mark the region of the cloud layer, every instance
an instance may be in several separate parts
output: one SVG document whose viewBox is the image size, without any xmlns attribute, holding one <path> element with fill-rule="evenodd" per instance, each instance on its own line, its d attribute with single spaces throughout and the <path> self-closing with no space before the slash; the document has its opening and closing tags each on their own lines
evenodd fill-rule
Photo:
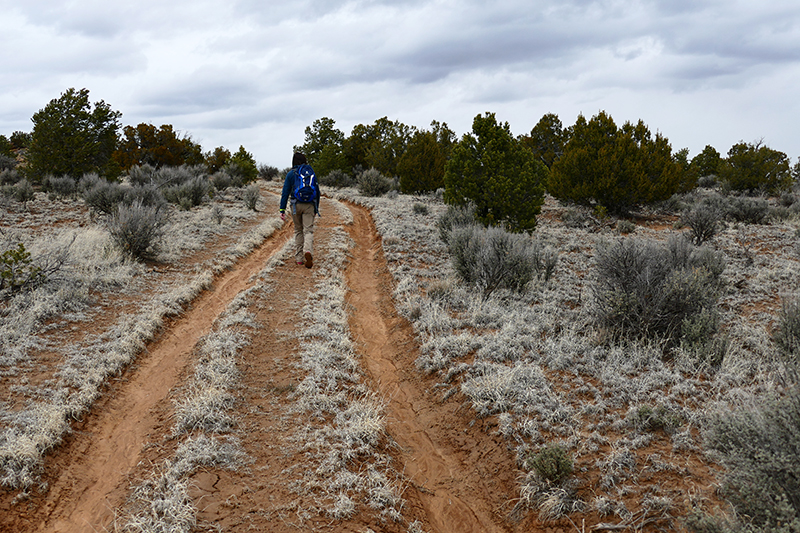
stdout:
<svg viewBox="0 0 800 533">
<path fill-rule="evenodd" d="M 491 110 L 518 134 L 528 132 L 544 113 L 555 112 L 567 126 L 581 113 L 588 117 L 604 109 L 619 123 L 641 119 L 670 138 L 674 148 L 688 147 L 693 155 L 709 143 L 723 153 L 737 140 L 761 140 L 795 158 L 800 152 L 794 126 L 800 116 L 795 89 L 800 81 L 800 5 L 793 1 L 691 0 L 403 1 L 261 1 L 124 2 L 32 0 L 23 4 L 2 0 L 6 21 L 0 44 L 5 52 L 0 59 L 0 133 L 31 129 L 30 116 L 69 87 L 89 88 L 92 101 L 103 100 L 123 113 L 123 124 L 171 124 L 209 149 L 222 145 L 234 150 L 243 144 L 260 162 L 287 166 L 293 145 L 303 143 L 304 128 L 322 116 L 332 117 L 346 134 L 357 123 L 368 124 L 383 116 L 423 128 L 433 119 L 446 122 L 460 134 L 469 130 L 473 116 Z"/>
</svg>

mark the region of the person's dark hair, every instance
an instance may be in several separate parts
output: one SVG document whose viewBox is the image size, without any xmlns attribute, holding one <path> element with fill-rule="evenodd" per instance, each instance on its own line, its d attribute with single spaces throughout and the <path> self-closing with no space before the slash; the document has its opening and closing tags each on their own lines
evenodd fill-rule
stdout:
<svg viewBox="0 0 800 533">
<path fill-rule="evenodd" d="M 306 156 L 302 153 L 298 152 L 296 152 L 293 157 L 292 162 L 292 167 L 297 166 L 301 164 L 306 164 L 307 162 Z"/>
</svg>

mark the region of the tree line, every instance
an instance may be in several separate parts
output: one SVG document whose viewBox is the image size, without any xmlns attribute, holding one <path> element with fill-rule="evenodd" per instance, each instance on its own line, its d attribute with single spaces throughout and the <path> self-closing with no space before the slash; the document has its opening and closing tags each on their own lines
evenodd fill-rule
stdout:
<svg viewBox="0 0 800 533">
<path fill-rule="evenodd" d="M 514 137 L 507 122 L 499 122 L 493 112 L 474 117 L 472 130 L 460 138 L 444 123 L 433 121 L 429 129 L 418 129 L 384 117 L 369 125 L 357 124 L 349 136 L 335 127 L 335 121 L 327 116 L 317 120 L 305 130 L 305 143 L 294 148 L 307 154 L 310 162 L 321 176 L 335 172 L 354 173 L 360 168 L 374 168 L 385 175 L 397 178 L 402 193 L 421 193 L 444 188 L 444 201 L 457 205 L 471 204 L 479 221 L 489 225 L 502 224 L 516 231 L 533 229 L 546 191 L 559 200 L 592 206 L 604 212 L 626 215 L 636 207 L 666 200 L 675 194 L 690 191 L 703 178 L 712 176 L 730 190 L 748 194 L 761 193 L 775 194 L 790 188 L 800 173 L 800 162 L 791 168 L 789 156 L 760 143 L 740 142 L 732 146 L 725 158 L 710 144 L 690 160 L 688 149 L 673 151 L 668 139 L 659 132 L 653 134 L 643 120 L 618 126 L 607 112 L 602 111 L 588 120 L 581 114 L 572 126 L 564 127 L 557 115 L 550 113 L 544 115 L 528 134 Z"/>
<path fill-rule="evenodd" d="M 562 201 L 592 206 L 603 212 L 625 214 L 639 206 L 655 203 L 695 188 L 700 180 L 710 176 L 733 192 L 777 194 L 791 187 L 800 173 L 800 162 L 793 167 L 788 156 L 759 142 L 733 144 L 725 158 L 710 144 L 690 160 L 688 149 L 673 151 L 668 139 L 657 131 L 654 135 L 644 121 L 619 125 L 603 110 L 589 119 L 580 114 L 573 125 L 565 128 L 557 115 L 547 112 L 527 134 L 514 136 L 507 122 L 499 122 L 493 112 L 474 116 L 472 129 L 460 138 L 445 122 L 432 121 L 428 129 L 420 129 L 383 117 L 369 125 L 357 124 L 347 136 L 328 116 L 316 120 L 305 129 L 304 144 L 294 148 L 305 153 L 319 176 L 356 175 L 369 168 L 396 180 L 401 193 L 421 193 L 443 189 L 446 203 L 474 206 L 477 219 L 487 225 L 503 225 L 514 231 L 532 231 L 546 192 Z M 189 135 L 181 135 L 170 125 L 143 124 L 121 127 L 121 114 L 102 101 L 90 104 L 88 89 L 69 89 L 34 115 L 32 133 L 14 132 L 8 139 L 0 134 L 0 167 L 8 166 L 10 158 L 21 149 L 25 151 L 24 175 L 37 184 L 47 176 L 69 176 L 76 180 L 90 171 L 112 180 L 135 166 L 148 165 L 155 168 L 185 165 L 205 165 L 209 175 L 224 169 L 250 182 L 260 173 L 252 156 L 242 145 L 234 155 L 222 146 L 206 153 Z M 347 180 L 330 179 L 329 184 L 341 184 Z"/>
<path fill-rule="evenodd" d="M 112 181 L 135 166 L 149 165 L 154 168 L 188 165 L 205 165 L 210 175 L 225 168 L 246 183 L 254 180 L 259 173 L 252 155 L 242 145 L 234 154 L 222 146 L 207 152 L 188 135 L 175 131 L 172 125 L 155 126 L 147 123 L 122 127 L 120 122 L 122 114 L 103 101 L 91 103 L 88 90 L 70 88 L 32 116 L 33 128 L 30 133 L 15 132 L 9 137 L 0 134 L 0 169 L 15 166 L 16 154 L 23 152 L 23 163 L 19 168 L 25 177 L 33 183 L 42 183 L 45 177 L 69 177 L 77 181 L 85 174 L 95 173 Z"/>
</svg>

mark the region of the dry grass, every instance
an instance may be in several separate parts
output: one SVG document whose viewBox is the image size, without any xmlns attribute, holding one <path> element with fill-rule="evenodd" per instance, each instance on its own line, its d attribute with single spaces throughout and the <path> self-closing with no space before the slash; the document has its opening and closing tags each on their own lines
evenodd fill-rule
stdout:
<svg viewBox="0 0 800 533">
<path fill-rule="evenodd" d="M 278 218 L 267 220 L 234 242 L 228 249 L 192 272 L 173 278 L 155 275 L 142 265 L 128 260 L 116 251 L 102 225 L 94 222 L 81 203 L 69 200 L 56 204 L 64 209 L 55 209 L 39 192 L 24 212 L 15 207 L 2 213 L 2 223 L 15 229 L 0 232 L 0 243 L 23 242 L 35 260 L 59 248 L 66 249 L 67 257 L 57 275 L 33 291 L 14 295 L 4 301 L 0 318 L 0 375 L 24 384 L 38 370 L 33 354 L 43 350 L 55 352 L 59 358 L 49 380 L 32 387 L 6 385 L 14 401 L 3 404 L 0 416 L 4 427 L 0 433 L 0 482 L 6 487 L 27 489 L 36 484 L 45 453 L 58 444 L 73 420 L 83 415 L 99 396 L 100 389 L 109 376 L 118 374 L 132 362 L 168 317 L 177 313 L 212 281 L 214 273 L 227 268 L 261 242 L 279 226 Z M 223 231 L 235 234 L 243 222 L 254 216 L 243 207 L 218 204 L 226 213 L 224 228 L 208 223 L 212 206 L 172 213 L 159 261 L 178 261 L 188 253 L 202 248 L 213 237 Z M 121 295 L 132 301 L 133 310 L 121 313 L 102 330 L 73 343 L 50 337 L 48 332 L 65 324 L 80 330 L 94 316 L 96 304 Z M 207 398 L 212 407 L 220 398 Z M 146 286 L 154 291 L 149 296 Z"/>
<path fill-rule="evenodd" d="M 534 238 L 557 251 L 559 259 L 551 281 L 531 283 L 523 295 L 501 290 L 486 301 L 456 281 L 445 247 L 439 238 L 435 222 L 445 209 L 435 197 L 364 198 L 347 189 L 338 194 L 371 207 L 396 284 L 395 296 L 398 309 L 412 322 L 421 346 L 418 366 L 422 372 L 438 373 L 445 387 L 445 399 L 459 393 L 469 401 L 478 417 L 496 418 L 498 430 L 523 457 L 547 442 L 561 442 L 571 453 L 576 465 L 575 482 L 591 474 L 602 482 L 575 490 L 572 484 L 546 488 L 523 476 L 520 501 L 544 519 L 556 519 L 572 513 L 602 512 L 636 528 L 655 521 L 675 526 L 674 518 L 686 512 L 686 493 L 675 492 L 652 497 L 660 479 L 690 485 L 695 482 L 685 467 L 688 455 L 715 471 L 703 454 L 698 432 L 714 413 L 756 401 L 770 390 L 779 393 L 793 378 L 770 337 L 787 287 L 798 287 L 800 266 L 794 243 L 800 223 L 797 218 L 785 218 L 770 225 L 733 224 L 720 228 L 710 245 L 727 260 L 719 306 L 721 342 L 714 347 L 722 360 L 719 366 L 710 365 L 687 346 L 674 346 L 666 355 L 662 342 L 639 340 L 610 342 L 593 317 L 594 251 L 603 240 L 619 239 L 614 223 L 577 225 L 562 222 L 560 215 L 567 211 L 548 199 Z M 680 231 L 646 223 L 636 225 L 635 238 L 664 242 Z M 657 463 L 647 462 L 647 449 L 661 450 Z M 702 497 L 715 502 L 717 495 L 710 489 Z M 419 216 L 419 204 L 427 206 L 428 216 Z M 661 419 L 644 417 L 648 412 L 662 415 Z"/>
</svg>

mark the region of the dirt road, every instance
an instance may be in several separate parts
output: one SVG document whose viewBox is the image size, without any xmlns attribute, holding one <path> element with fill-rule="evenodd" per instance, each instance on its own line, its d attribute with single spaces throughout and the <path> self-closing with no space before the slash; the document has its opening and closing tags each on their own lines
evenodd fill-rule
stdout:
<svg viewBox="0 0 800 533">
<path fill-rule="evenodd" d="M 197 530 L 251 531 L 287 531 L 324 529 L 340 531 L 408 531 L 410 523 L 427 532 L 513 531 L 523 526 L 506 520 L 516 488 L 508 467 L 513 460 L 501 440 L 476 424 L 468 425 L 469 414 L 455 401 L 442 402 L 431 390 L 434 382 L 414 369 L 417 349 L 411 327 L 396 313 L 391 296 L 392 282 L 381 249 L 380 240 L 367 209 L 323 201 L 324 215 L 318 223 L 315 252 L 320 261 L 326 254 L 334 228 L 342 227 L 353 242 L 345 271 L 349 327 L 367 385 L 386 402 L 386 431 L 392 444 L 386 448 L 403 480 L 403 521 L 389 522 L 366 508 L 343 520 L 311 515 L 306 510 L 313 507 L 295 487 L 305 458 L 287 447 L 286 437 L 296 422 L 291 412 L 292 392 L 302 378 L 294 361 L 300 345 L 295 331 L 308 296 L 309 276 L 318 282 L 325 269 L 298 267 L 290 257 L 270 274 L 271 290 L 259 293 L 247 303 L 259 327 L 241 356 L 241 385 L 237 392 L 236 417 L 241 421 L 235 432 L 252 463 L 236 471 L 208 467 L 193 474 L 191 494 L 198 512 Z M 288 223 L 261 246 L 216 279 L 211 289 L 203 292 L 181 317 L 173 321 L 141 357 L 139 363 L 109 387 L 108 393 L 62 447 L 49 457 L 50 489 L 16 506 L 17 514 L 3 519 L 3 530 L 75 532 L 115 530 L 132 487 L 176 448 L 170 430 L 174 415 L 174 402 L 194 364 L 194 348 L 231 301 L 255 283 L 253 276 L 291 240 L 292 224 Z"/>
</svg>

